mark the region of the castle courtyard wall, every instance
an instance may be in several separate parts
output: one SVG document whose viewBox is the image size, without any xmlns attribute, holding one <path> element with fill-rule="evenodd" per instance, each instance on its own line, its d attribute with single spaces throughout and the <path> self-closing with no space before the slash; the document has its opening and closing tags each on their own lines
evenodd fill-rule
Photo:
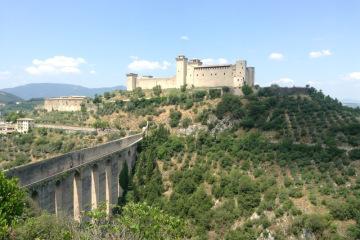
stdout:
<svg viewBox="0 0 360 240">
<path fill-rule="evenodd" d="M 171 77 L 169 78 L 140 78 L 136 80 L 136 85 L 137 87 L 141 87 L 143 89 L 151 89 L 156 86 L 159 85 L 160 85 L 162 89 L 174 88 L 174 87 L 176 84 L 176 79 L 175 77 Z"/>
</svg>

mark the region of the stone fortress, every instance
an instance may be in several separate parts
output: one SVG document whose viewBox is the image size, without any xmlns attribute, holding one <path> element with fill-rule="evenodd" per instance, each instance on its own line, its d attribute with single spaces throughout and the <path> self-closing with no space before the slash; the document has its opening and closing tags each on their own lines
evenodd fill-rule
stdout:
<svg viewBox="0 0 360 240">
<path fill-rule="evenodd" d="M 49 112 L 54 111 L 66 111 L 70 112 L 79 111 L 81 110 L 81 106 L 86 103 L 86 97 L 84 96 L 67 96 L 65 97 L 58 97 L 45 99 L 44 105 L 44 109 Z"/>
<path fill-rule="evenodd" d="M 138 74 L 132 73 L 127 74 L 127 90 L 131 91 L 138 87 L 145 89 L 151 89 L 158 85 L 163 89 L 175 88 L 179 88 L 185 84 L 189 87 L 203 87 L 207 88 L 216 87 L 225 87 L 238 88 L 244 85 L 254 86 L 255 72 L 255 67 L 247 67 L 247 62 L 244 60 L 239 60 L 234 64 L 209 65 L 205 65 L 198 59 L 188 60 L 185 56 L 181 55 L 176 58 L 176 75 L 172 77 L 156 78 L 152 76 L 138 76 Z"/>
</svg>

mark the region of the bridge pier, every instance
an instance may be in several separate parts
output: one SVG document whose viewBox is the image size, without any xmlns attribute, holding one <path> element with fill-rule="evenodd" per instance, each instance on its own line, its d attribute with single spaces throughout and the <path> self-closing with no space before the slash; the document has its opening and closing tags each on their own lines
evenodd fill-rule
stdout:
<svg viewBox="0 0 360 240">
<path fill-rule="evenodd" d="M 111 173 L 111 166 L 109 160 L 108 160 L 105 167 L 105 198 L 106 210 L 107 214 L 110 214 L 111 196 L 111 186 L 112 182 Z"/>
<path fill-rule="evenodd" d="M 80 173 L 77 170 L 73 176 L 73 214 L 74 220 L 79 221 L 81 220 L 81 216 L 82 196 L 82 185 Z"/>
<path fill-rule="evenodd" d="M 62 196 L 63 194 L 62 183 L 59 179 L 55 184 L 55 199 L 54 197 L 55 203 L 55 214 L 58 216 L 61 210 L 63 205 L 62 204 Z"/>
<path fill-rule="evenodd" d="M 92 167 L 91 176 L 91 208 L 92 210 L 97 208 L 98 207 L 99 195 L 99 182 L 98 169 L 98 165 L 96 164 L 95 163 Z"/>
</svg>

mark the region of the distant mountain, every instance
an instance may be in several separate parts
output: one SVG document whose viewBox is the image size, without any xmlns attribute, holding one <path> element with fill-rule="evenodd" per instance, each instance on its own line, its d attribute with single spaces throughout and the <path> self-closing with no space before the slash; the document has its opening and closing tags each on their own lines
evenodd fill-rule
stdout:
<svg viewBox="0 0 360 240">
<path fill-rule="evenodd" d="M 44 98 L 51 97 L 66 96 L 75 95 L 92 97 L 96 94 L 103 94 L 104 92 L 118 90 L 124 90 L 127 88 L 124 86 L 120 86 L 100 88 L 89 88 L 77 85 L 68 84 L 48 83 L 35 83 L 9 88 L 1 89 L 1 91 L 8 93 L 13 94 L 27 100 L 33 98 Z"/>
<path fill-rule="evenodd" d="M 344 106 L 346 106 L 354 108 L 360 107 L 360 103 L 343 103 Z"/>
<path fill-rule="evenodd" d="M 6 92 L 0 91 L 0 103 L 8 103 L 21 101 L 23 100 L 19 97 L 12 94 Z"/>
</svg>

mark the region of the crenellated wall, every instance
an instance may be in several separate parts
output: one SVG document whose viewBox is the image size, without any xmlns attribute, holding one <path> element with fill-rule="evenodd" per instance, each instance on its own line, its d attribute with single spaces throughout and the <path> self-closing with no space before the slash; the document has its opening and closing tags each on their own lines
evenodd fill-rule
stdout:
<svg viewBox="0 0 360 240">
<path fill-rule="evenodd" d="M 38 162 L 16 167 L 5 172 L 8 177 L 18 177 L 21 186 L 28 189 L 29 193 L 32 198 L 40 208 L 56 214 L 63 213 L 73 216 L 75 220 L 81 221 L 81 212 L 85 210 L 90 210 L 96 208 L 101 201 L 106 203 L 108 213 L 111 213 L 111 205 L 117 204 L 119 196 L 120 198 L 123 192 L 119 183 L 119 175 L 126 161 L 130 172 L 135 163 L 137 151 L 136 150 L 138 142 L 142 140 L 143 134 L 141 133 L 97 146 L 72 152 L 67 154 Z"/>
</svg>

